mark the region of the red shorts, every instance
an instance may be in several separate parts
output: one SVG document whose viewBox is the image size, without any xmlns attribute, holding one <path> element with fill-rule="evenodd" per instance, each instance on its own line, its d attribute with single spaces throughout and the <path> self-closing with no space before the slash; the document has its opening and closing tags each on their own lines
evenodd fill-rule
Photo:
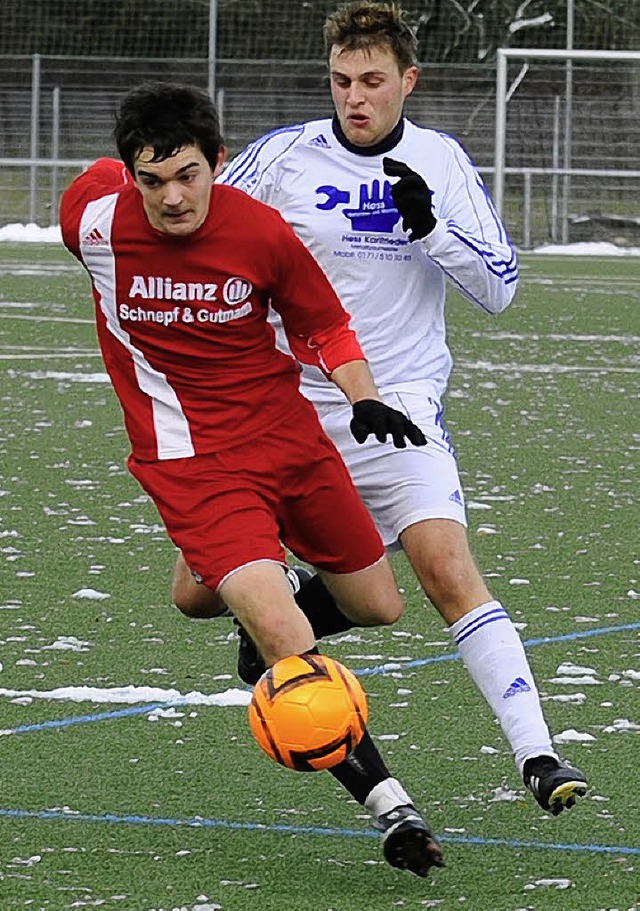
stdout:
<svg viewBox="0 0 640 911">
<path fill-rule="evenodd" d="M 321 569 L 340 574 L 355 572 L 376 563 L 384 554 L 383 542 L 337 450 L 321 428 L 313 406 L 302 398 L 298 408 L 270 432 L 234 448 L 187 458 L 149 462 L 129 458 L 129 469 L 155 503 L 172 541 L 182 552 L 190 569 L 198 573 L 209 588 L 215 590 L 232 571 L 253 561 L 268 560 L 285 563 L 286 557 L 283 544 L 299 559 Z"/>
</svg>

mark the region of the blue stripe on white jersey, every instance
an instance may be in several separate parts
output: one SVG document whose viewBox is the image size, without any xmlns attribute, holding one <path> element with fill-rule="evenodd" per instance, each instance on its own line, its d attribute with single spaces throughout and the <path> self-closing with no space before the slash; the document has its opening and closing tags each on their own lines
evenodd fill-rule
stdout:
<svg viewBox="0 0 640 911">
<path fill-rule="evenodd" d="M 458 277 L 441 264 L 440 269 L 453 286 L 468 300 L 484 312 L 492 314 L 496 311 L 487 306 L 485 302 L 478 295 L 473 293 L 471 289 L 465 286 Z M 518 279 L 517 273 L 514 277 L 501 283 L 506 286 Z"/>
<path fill-rule="evenodd" d="M 280 158 L 287 153 L 304 132 L 305 124 L 298 124 L 277 129 L 272 131 L 254 142 L 250 145 L 232 161 L 221 177 L 220 182 L 233 186 L 249 184 L 260 180 L 264 172 Z M 284 139 L 285 141 L 275 141 Z"/>
<path fill-rule="evenodd" d="M 339 145 L 332 131 L 331 117 L 276 129 L 254 142 L 232 162 L 221 177 L 221 182 L 233 185 L 276 208 L 306 244 L 328 276 L 349 314 L 380 389 L 417 382 L 427 384 L 428 394 L 439 400 L 445 391 L 452 361 L 446 340 L 444 315 L 446 279 L 473 305 L 492 315 L 508 307 L 515 293 L 518 271 L 516 254 L 481 179 L 466 152 L 453 137 L 406 121 L 402 138 L 388 154 L 421 174 L 433 192 L 434 211 L 439 222 L 434 231 L 420 242 L 409 242 L 400 222 L 399 214 L 389 199 L 391 182 L 383 172 L 382 155 L 362 156 Z M 302 391 L 316 404 L 343 401 L 339 389 L 316 370 L 302 366 Z M 280 327 L 279 342 L 287 345 Z"/>
<path fill-rule="evenodd" d="M 483 248 L 478 241 L 466 235 L 460 227 L 454 221 L 447 221 L 447 227 L 448 231 L 471 249 L 481 257 L 482 257 L 488 270 L 497 276 L 504 279 L 506 284 L 518 279 L 518 273 L 517 258 L 514 250 L 508 262 L 496 256 L 494 251 L 490 247 Z"/>
<path fill-rule="evenodd" d="M 461 172 L 464 176 L 469 203 L 476 216 L 480 231 L 483 235 L 481 218 L 476 205 L 475 194 L 478 190 L 482 195 L 483 208 L 490 214 L 498 241 L 509 246 L 511 253 L 509 260 L 498 258 L 489 245 L 485 249 L 480 245 L 477 238 L 472 239 L 467 232 L 452 220 L 447 221 L 447 229 L 483 259 L 487 268 L 495 275 L 504 279 L 506 284 L 518 279 L 517 257 L 494 207 L 486 187 L 475 167 L 474 162 L 463 147 L 452 137 L 436 130 L 442 140 L 453 152 L 457 163 L 461 158 L 475 170 L 461 167 Z M 470 186 L 469 181 L 474 178 L 474 188 Z"/>
<path fill-rule="evenodd" d="M 443 273 L 455 288 L 468 300 L 474 303 L 480 309 L 487 313 L 491 312 L 479 297 L 474 294 L 468 289 L 464 287 L 455 275 L 454 275 L 444 267 L 440 266 Z"/>
</svg>

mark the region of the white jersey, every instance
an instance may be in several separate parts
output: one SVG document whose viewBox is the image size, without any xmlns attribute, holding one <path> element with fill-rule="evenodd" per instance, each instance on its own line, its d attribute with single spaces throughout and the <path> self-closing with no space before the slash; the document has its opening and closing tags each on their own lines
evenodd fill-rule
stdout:
<svg viewBox="0 0 640 911">
<path fill-rule="evenodd" d="M 417 382 L 433 399 L 442 399 L 453 362 L 446 342 L 444 308 L 447 279 L 470 303 L 492 314 L 505 310 L 514 296 L 518 275 L 516 254 L 490 200 L 480 176 L 463 148 L 447 134 L 419 127 L 405 118 L 401 137 L 393 147 L 379 154 L 347 150 L 335 136 L 330 118 L 275 130 L 251 144 L 226 169 L 219 181 L 238 187 L 277 209 L 319 261 L 352 319 L 353 326 L 381 392 Z M 424 178 L 433 193 L 433 211 L 439 222 L 424 240 L 409 243 L 391 195 L 392 180 L 384 174 L 382 161 L 385 155 L 405 163 Z M 341 392 L 316 368 L 302 365 L 302 392 L 316 404 L 344 401 Z M 280 345 L 287 345 L 281 327 L 276 325 Z"/>
</svg>

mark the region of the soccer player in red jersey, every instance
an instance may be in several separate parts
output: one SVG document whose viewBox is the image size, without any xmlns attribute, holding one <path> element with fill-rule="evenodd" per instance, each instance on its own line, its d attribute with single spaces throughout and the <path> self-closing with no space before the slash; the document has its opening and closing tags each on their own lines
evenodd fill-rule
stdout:
<svg viewBox="0 0 640 911">
<path fill-rule="evenodd" d="M 395 622 L 403 606 L 383 544 L 339 454 L 322 429 L 315 410 L 299 391 L 299 362 L 318 366 L 341 390 L 354 408 L 350 426 L 356 439 L 391 437 L 396 447 L 426 443 L 420 428 L 381 400 L 347 314 L 315 259 L 276 211 L 239 190 L 212 183 L 222 164 L 225 151 L 214 106 L 205 91 L 175 84 L 153 83 L 131 90 L 121 103 L 114 134 L 122 162 L 100 159 L 75 180 L 62 196 L 61 225 L 64 243 L 86 268 L 92 283 L 98 335 L 104 362 L 123 410 L 131 448 L 128 467 L 156 505 L 169 536 L 209 591 L 217 595 L 213 613 L 229 609 L 255 642 L 266 662 L 316 649 L 312 626 L 295 602 L 285 571 L 285 547 L 320 571 L 327 587 L 353 619 L 365 625 Z M 387 862 L 422 876 L 443 863 L 440 847 L 401 784 L 392 777 L 367 732 L 352 754 L 330 772 L 370 812 L 381 833 Z M 267 317 L 269 305 L 280 313 L 294 357 L 279 351 Z"/>
</svg>

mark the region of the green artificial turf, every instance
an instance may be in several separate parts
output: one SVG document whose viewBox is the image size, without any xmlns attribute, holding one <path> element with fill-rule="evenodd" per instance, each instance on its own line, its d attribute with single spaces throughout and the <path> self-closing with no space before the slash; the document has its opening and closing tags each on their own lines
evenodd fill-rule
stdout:
<svg viewBox="0 0 640 911">
<path fill-rule="evenodd" d="M 0 737 L 2 776 L 0 803 L 0 911 L 85 908 L 131 911 L 378 911 L 433 908 L 445 911 L 638 911 L 640 896 L 638 546 L 638 317 L 639 259 L 523 257 L 521 287 L 513 307 L 497 318 L 487 317 L 452 295 L 447 314 L 455 364 L 445 418 L 457 449 L 466 492 L 472 547 L 493 591 L 520 626 L 553 732 L 583 735 L 557 747 L 590 775 L 590 795 L 573 810 L 554 819 L 526 795 L 498 726 L 461 665 L 442 621 L 424 598 L 402 556 L 393 561 L 408 609 L 395 628 L 358 630 L 327 642 L 326 651 L 360 673 L 370 700 L 370 728 L 390 768 L 401 778 L 443 841 L 447 866 L 424 881 L 387 867 L 367 818 L 326 773 L 296 774 L 270 763 L 253 741 L 246 720 L 246 694 L 235 677 L 236 639 L 231 621 L 189 622 L 169 604 L 173 552 L 153 507 L 124 468 L 128 450 L 120 413 L 97 352 L 87 278 L 63 249 L 1 244 L 0 253 Z M 209 697 L 236 689 L 234 704 L 211 704 Z"/>
</svg>

